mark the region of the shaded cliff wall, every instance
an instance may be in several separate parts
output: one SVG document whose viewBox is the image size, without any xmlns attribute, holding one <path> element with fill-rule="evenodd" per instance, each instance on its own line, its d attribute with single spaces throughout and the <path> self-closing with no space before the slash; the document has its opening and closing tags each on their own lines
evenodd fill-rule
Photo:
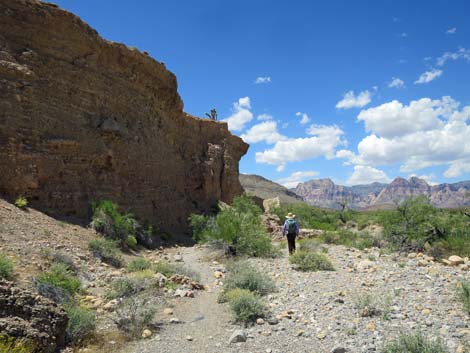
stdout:
<svg viewBox="0 0 470 353">
<path fill-rule="evenodd" d="M 229 202 L 242 191 L 238 178 L 238 163 L 249 147 L 241 139 L 229 133 L 226 123 L 198 119 L 183 112 L 183 104 L 177 92 L 176 77 L 165 66 L 145 54 L 124 45 L 104 40 L 91 28 L 74 15 L 49 4 L 31 0 L 0 0 L 0 193 L 9 198 L 25 195 L 33 207 L 59 215 L 88 216 L 92 201 L 106 198 L 114 201 L 143 220 L 147 220 L 166 231 L 185 231 L 188 214 L 197 211 L 207 211 L 218 200 Z"/>
</svg>

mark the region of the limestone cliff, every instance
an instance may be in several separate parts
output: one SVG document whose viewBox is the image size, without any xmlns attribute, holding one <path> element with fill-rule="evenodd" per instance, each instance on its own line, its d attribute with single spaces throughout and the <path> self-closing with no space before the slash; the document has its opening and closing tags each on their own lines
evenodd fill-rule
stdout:
<svg viewBox="0 0 470 353">
<path fill-rule="evenodd" d="M 91 201 L 110 198 L 142 220 L 147 220 L 165 231 L 185 231 L 189 213 L 209 210 L 218 199 L 227 202 L 242 191 L 238 178 L 238 163 L 249 147 L 241 139 L 229 133 L 226 123 L 195 118 L 183 112 L 183 104 L 177 92 L 176 78 L 164 65 L 135 49 L 104 40 L 91 28 L 74 15 L 58 8 L 54 5 L 32 0 L 0 0 L 0 193 L 11 199 L 24 194 L 33 207 L 60 215 L 89 216 Z"/>
</svg>

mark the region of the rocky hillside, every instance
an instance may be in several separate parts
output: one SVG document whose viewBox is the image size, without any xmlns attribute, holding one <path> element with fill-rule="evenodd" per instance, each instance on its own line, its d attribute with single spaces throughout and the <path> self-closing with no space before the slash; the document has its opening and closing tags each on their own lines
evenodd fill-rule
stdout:
<svg viewBox="0 0 470 353">
<path fill-rule="evenodd" d="M 21 195 L 26 197 L 32 207 L 57 215 L 85 217 L 89 215 L 91 202 L 101 199 L 110 199 L 132 212 L 143 221 L 148 221 L 163 231 L 184 232 L 189 213 L 209 210 L 218 199 L 227 202 L 242 191 L 238 178 L 238 163 L 249 147 L 241 139 L 230 134 L 226 123 L 195 118 L 183 112 L 183 102 L 178 94 L 176 78 L 163 64 L 136 49 L 102 39 L 97 32 L 72 14 L 47 3 L 31 0 L 2 0 L 0 19 L 0 158 L 0 194 L 11 200 Z"/>
<path fill-rule="evenodd" d="M 401 201 L 409 197 L 414 196 L 424 195 L 430 198 L 431 202 L 438 207 L 447 208 L 458 207 L 470 204 L 470 200 L 467 195 L 470 190 L 470 181 L 451 184 L 428 185 L 425 180 L 416 177 L 412 177 L 408 180 L 398 177 L 389 184 L 375 183 L 364 185 L 349 186 L 336 185 L 331 179 L 318 179 L 299 184 L 294 190 L 295 193 L 301 196 L 310 204 L 322 207 L 335 208 L 339 208 L 342 202 L 347 202 L 350 207 L 360 209 L 372 207 L 380 207 L 392 205 L 397 201 Z"/>
<path fill-rule="evenodd" d="M 281 185 L 264 178 L 264 177 L 258 175 L 240 174 L 239 179 L 243 188 L 247 193 L 252 194 L 259 197 L 263 199 L 269 199 L 279 197 L 279 200 L 284 203 L 295 203 L 304 201 L 300 196 Z"/>
</svg>

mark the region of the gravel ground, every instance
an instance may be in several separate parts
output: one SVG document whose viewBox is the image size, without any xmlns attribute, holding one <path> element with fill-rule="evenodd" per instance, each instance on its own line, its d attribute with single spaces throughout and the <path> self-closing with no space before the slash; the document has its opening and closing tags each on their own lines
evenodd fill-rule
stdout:
<svg viewBox="0 0 470 353">
<path fill-rule="evenodd" d="M 272 318 L 277 318 L 278 324 L 265 323 L 246 328 L 230 323 L 230 317 L 226 305 L 215 302 L 220 288 L 212 274 L 221 266 L 202 260 L 204 252 L 199 248 L 185 248 L 181 253 L 186 264 L 202 274 L 202 281 L 209 286 L 209 290 L 198 292 L 196 298 L 175 299 L 174 316 L 178 317 L 180 324 L 166 324 L 159 334 L 148 340 L 135 342 L 126 352 L 315 352 L 365 352 L 379 352 L 384 343 L 401 333 L 419 330 L 432 337 L 441 336 L 449 348 L 449 352 L 464 352 L 464 342 L 470 341 L 470 320 L 455 298 L 455 289 L 458 282 L 469 277 L 468 270 L 446 266 L 430 261 L 425 261 L 421 254 L 413 258 L 390 255 L 380 255 L 378 250 L 360 251 L 339 246 L 328 246 L 328 255 L 335 265 L 336 271 L 303 273 L 296 270 L 289 264 L 286 253 L 278 259 L 255 259 L 249 260 L 273 278 L 278 290 L 266 298 Z M 363 317 L 365 313 L 357 308 L 357 302 L 368 295 L 376 302 L 375 307 L 380 311 L 375 315 Z M 228 344 L 230 335 L 238 329 L 244 330 L 248 338 L 246 342 Z M 168 322 L 169 318 L 160 317 Z"/>
</svg>

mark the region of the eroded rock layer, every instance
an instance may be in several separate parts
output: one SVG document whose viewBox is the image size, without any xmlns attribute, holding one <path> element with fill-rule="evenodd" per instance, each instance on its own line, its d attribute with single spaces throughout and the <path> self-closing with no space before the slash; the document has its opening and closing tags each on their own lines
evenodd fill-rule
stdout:
<svg viewBox="0 0 470 353">
<path fill-rule="evenodd" d="M 111 199 L 143 220 L 148 221 L 165 231 L 185 231 L 187 218 L 191 212 L 209 210 L 218 199 L 227 202 L 242 191 L 238 178 L 238 163 L 249 147 L 241 139 L 230 134 L 225 123 L 196 118 L 184 113 L 181 99 L 177 92 L 176 77 L 165 66 L 138 50 L 104 40 L 91 28 L 74 15 L 49 4 L 31 0 L 0 0 L 0 192 L 10 198 L 25 195 L 33 207 L 62 215 L 89 216 L 91 202 L 100 199 Z"/>
</svg>

